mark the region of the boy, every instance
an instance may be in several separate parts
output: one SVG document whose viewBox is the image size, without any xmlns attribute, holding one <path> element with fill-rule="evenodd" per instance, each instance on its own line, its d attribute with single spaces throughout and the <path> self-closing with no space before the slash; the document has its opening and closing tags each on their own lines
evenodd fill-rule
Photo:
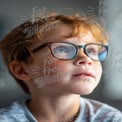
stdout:
<svg viewBox="0 0 122 122">
<path fill-rule="evenodd" d="M 99 82 L 101 77 L 102 71 L 101 62 L 106 60 L 108 53 L 107 36 L 104 30 L 100 25 L 86 17 L 74 16 L 54 15 L 50 15 L 45 18 L 38 17 L 34 22 L 28 21 L 22 24 L 9 33 L 0 43 L 0 47 L 2 51 L 4 60 L 10 72 L 16 80 L 22 87 L 26 92 L 30 94 L 30 97 L 24 100 L 13 103 L 10 107 L 4 108 L 0 110 L 0 122 L 66 122 L 122 122 L 122 113 L 118 110 L 107 105 L 93 100 L 86 99 L 79 96 L 89 94 L 95 89 Z"/>
</svg>

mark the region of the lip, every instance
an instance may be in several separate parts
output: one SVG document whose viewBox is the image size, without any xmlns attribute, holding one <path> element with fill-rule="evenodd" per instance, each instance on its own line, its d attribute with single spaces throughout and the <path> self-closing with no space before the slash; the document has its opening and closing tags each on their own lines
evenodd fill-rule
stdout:
<svg viewBox="0 0 122 122">
<path fill-rule="evenodd" d="M 95 78 L 95 76 L 93 72 L 89 71 L 85 71 L 81 70 L 80 72 L 74 74 L 73 77 L 90 77 Z"/>
</svg>

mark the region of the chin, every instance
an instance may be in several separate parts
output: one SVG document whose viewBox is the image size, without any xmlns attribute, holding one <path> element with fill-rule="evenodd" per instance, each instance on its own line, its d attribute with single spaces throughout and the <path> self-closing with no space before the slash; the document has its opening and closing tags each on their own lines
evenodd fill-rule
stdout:
<svg viewBox="0 0 122 122">
<path fill-rule="evenodd" d="M 89 91 L 84 91 L 79 94 L 81 95 L 88 95 L 92 93 L 94 91 L 92 90 L 87 90 Z"/>
<path fill-rule="evenodd" d="M 77 87 L 74 88 L 70 91 L 74 94 L 85 95 L 91 94 L 93 92 L 95 88 L 93 87 L 82 87 L 78 88 L 80 87 L 75 88 Z"/>
</svg>

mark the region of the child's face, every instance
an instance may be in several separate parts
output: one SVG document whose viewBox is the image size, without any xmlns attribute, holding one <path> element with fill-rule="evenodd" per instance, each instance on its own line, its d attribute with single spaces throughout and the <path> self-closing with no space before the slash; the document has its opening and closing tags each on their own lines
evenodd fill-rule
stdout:
<svg viewBox="0 0 122 122">
<path fill-rule="evenodd" d="M 50 50 L 49 47 L 46 47 L 34 53 L 34 61 L 31 67 L 31 74 L 35 83 L 37 84 L 38 89 L 42 90 L 42 89 L 46 92 L 55 94 L 62 93 L 68 93 L 79 94 L 83 95 L 91 93 L 98 84 L 100 80 L 102 72 L 102 69 L 101 64 L 99 61 L 95 61 L 91 59 L 87 56 L 84 53 L 82 48 L 80 49 L 78 54 L 74 59 L 68 60 L 61 60 L 57 59 L 52 55 Z M 47 42 L 68 42 L 72 43 L 76 45 L 82 45 L 90 43 L 96 43 L 96 42 L 94 38 L 90 32 L 86 34 L 83 37 L 82 35 L 79 37 L 65 38 L 63 37 L 70 33 L 70 29 L 66 27 L 60 27 L 55 31 L 49 32 L 45 38 L 44 37 L 44 42 L 40 41 L 38 45 L 38 46 L 43 44 Z"/>
</svg>

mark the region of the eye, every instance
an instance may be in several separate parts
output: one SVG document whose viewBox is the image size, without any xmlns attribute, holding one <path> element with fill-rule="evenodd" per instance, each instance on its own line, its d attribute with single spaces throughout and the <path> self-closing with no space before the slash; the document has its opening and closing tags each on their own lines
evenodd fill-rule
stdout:
<svg viewBox="0 0 122 122">
<path fill-rule="evenodd" d="M 69 53 L 69 51 L 70 51 L 68 47 L 64 46 L 58 46 L 60 47 L 56 47 L 53 49 L 55 53 Z"/>
<path fill-rule="evenodd" d="M 95 48 L 88 48 L 87 51 L 88 54 L 91 55 L 98 55 L 98 50 Z"/>
</svg>

